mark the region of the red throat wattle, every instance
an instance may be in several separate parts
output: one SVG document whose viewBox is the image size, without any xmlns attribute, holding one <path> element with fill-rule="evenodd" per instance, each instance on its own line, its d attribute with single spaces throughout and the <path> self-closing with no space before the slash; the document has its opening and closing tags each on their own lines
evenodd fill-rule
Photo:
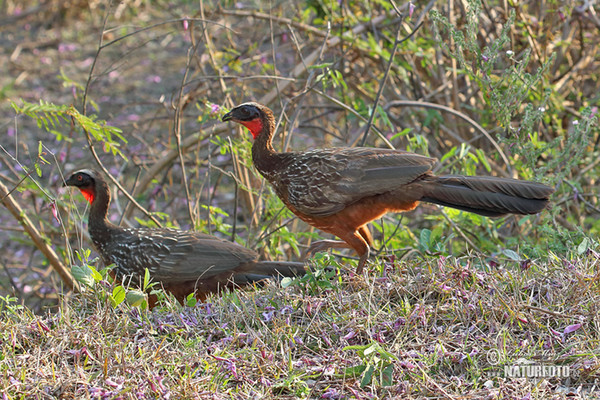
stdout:
<svg viewBox="0 0 600 400">
<path fill-rule="evenodd" d="M 92 189 L 86 188 L 84 189 L 80 189 L 81 192 L 85 199 L 91 204 L 93 203 L 94 199 L 94 193 Z"/>
<path fill-rule="evenodd" d="M 256 139 L 258 135 L 259 135 L 263 128 L 263 126 L 262 122 L 260 118 L 256 118 L 256 119 L 249 121 L 241 121 L 240 123 L 246 127 L 248 129 L 249 129 L 254 139 Z"/>
</svg>

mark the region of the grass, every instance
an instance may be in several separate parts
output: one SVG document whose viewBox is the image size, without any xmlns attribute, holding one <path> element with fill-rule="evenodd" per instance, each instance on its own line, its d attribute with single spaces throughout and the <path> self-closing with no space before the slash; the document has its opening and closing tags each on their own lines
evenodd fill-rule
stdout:
<svg viewBox="0 0 600 400">
<path fill-rule="evenodd" d="M 63 297 L 58 311 L 39 315 L 4 299 L 2 312 L 0 377 L 5 398 L 91 398 L 95 399 L 184 398 L 422 398 L 527 398 L 536 399 L 597 396 L 599 327 L 596 318 L 600 302 L 599 253 L 593 252 L 571 260 L 556 258 L 546 264 L 531 262 L 525 269 L 510 260 L 491 266 L 475 257 L 413 259 L 401 262 L 378 260 L 363 277 L 345 273 L 317 273 L 287 283 L 285 289 L 278 284 L 216 296 L 193 307 L 181 307 L 168 301 L 151 312 L 123 304 L 115 308 L 102 299 L 102 292 L 111 290 L 101 283 L 94 292 Z M 569 377 L 541 379 L 507 377 L 505 367 L 522 366 L 525 360 L 536 365 L 567 366 Z M 326 256 L 319 263 L 331 263 Z"/>
</svg>

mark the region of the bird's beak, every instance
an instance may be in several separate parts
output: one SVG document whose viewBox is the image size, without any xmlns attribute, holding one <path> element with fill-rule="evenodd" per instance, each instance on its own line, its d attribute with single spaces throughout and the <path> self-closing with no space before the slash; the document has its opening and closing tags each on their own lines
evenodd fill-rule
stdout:
<svg viewBox="0 0 600 400">
<path fill-rule="evenodd" d="M 62 186 L 65 187 L 69 186 L 73 186 L 71 181 L 71 177 L 68 178 L 64 181 Z"/>
<path fill-rule="evenodd" d="M 222 121 L 225 122 L 233 119 L 232 111 L 229 112 L 224 115 L 223 114 Z"/>
</svg>

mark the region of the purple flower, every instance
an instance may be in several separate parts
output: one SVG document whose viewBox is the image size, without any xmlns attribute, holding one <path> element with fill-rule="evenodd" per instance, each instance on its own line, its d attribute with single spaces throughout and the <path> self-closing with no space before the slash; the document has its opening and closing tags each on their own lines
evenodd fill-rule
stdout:
<svg viewBox="0 0 600 400">
<path fill-rule="evenodd" d="M 279 310 L 279 313 L 283 315 L 287 313 L 292 313 L 293 309 L 291 306 L 287 305 L 283 307 Z"/>
<path fill-rule="evenodd" d="M 261 376 L 260 380 L 260 384 L 266 387 L 268 387 L 272 386 L 272 383 L 267 379 L 263 376 Z"/>
<path fill-rule="evenodd" d="M 216 114 L 214 113 L 218 113 L 220 110 L 220 106 L 217 104 L 212 104 L 211 107 L 211 113 Z"/>
<path fill-rule="evenodd" d="M 412 17 L 414 11 L 416 7 L 412 2 L 409 2 L 409 18 Z"/>
<path fill-rule="evenodd" d="M 574 332 L 582 327 L 582 325 L 583 324 L 580 323 L 576 324 L 570 325 L 565 328 L 563 332 L 563 335 Z"/>
<path fill-rule="evenodd" d="M 349 340 L 356 336 L 356 332 L 354 330 L 350 330 L 344 337 L 343 335 L 343 339 L 348 340 Z"/>
<path fill-rule="evenodd" d="M 440 289 L 444 292 L 450 292 L 452 291 L 452 287 L 449 286 L 444 283 L 440 285 Z"/>
<path fill-rule="evenodd" d="M 393 329 L 396 330 L 397 330 L 402 326 L 406 324 L 406 319 L 402 317 L 400 317 L 394 321 L 393 325 Z"/>
<path fill-rule="evenodd" d="M 321 398 L 328 399 L 341 399 L 342 397 L 342 395 L 334 388 L 329 387 L 322 395 Z"/>
<path fill-rule="evenodd" d="M 274 314 L 274 312 L 272 311 L 268 312 L 263 312 L 262 315 L 264 321 L 267 322 L 271 321 Z"/>
</svg>

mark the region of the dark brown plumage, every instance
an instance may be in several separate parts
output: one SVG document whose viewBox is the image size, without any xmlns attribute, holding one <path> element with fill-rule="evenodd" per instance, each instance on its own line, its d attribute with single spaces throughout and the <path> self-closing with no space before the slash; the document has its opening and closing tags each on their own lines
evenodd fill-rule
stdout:
<svg viewBox="0 0 600 400">
<path fill-rule="evenodd" d="M 361 256 L 356 272 L 360 273 L 369 254 L 372 238 L 366 224 L 388 212 L 400 212 L 414 209 L 422 201 L 455 208 L 487 216 L 499 216 L 510 213 L 519 214 L 534 214 L 545 208 L 554 189 L 540 183 L 492 177 L 460 176 L 435 176 L 432 172 L 436 159 L 400 150 L 372 148 L 336 148 L 299 152 L 277 153 L 271 143 L 275 128 L 275 120 L 271 110 L 262 105 L 251 102 L 239 105 L 223 116 L 223 121 L 232 121 L 242 124 L 250 130 L 255 140 L 252 149 L 253 162 L 257 169 L 273 186 L 277 194 L 288 208 L 304 221 L 322 230 L 340 237 L 343 241 L 317 241 L 309 248 L 309 254 L 332 247 L 341 248 L 352 248 Z"/>
<path fill-rule="evenodd" d="M 107 213 L 110 200 L 109 188 L 102 175 L 92 170 L 84 169 L 74 173 L 65 181 L 65 185 L 77 187 L 91 204 L 88 221 L 88 230 L 94 245 L 106 265 L 114 264 L 113 273 L 117 279 L 138 284 L 143 278 L 146 267 L 153 281 L 160 284 L 181 302 L 191 293 L 195 292 L 198 299 L 203 300 L 208 293 L 216 292 L 226 287 L 232 288 L 249 284 L 273 277 L 304 275 L 306 269 L 302 263 L 288 262 L 257 261 L 258 256 L 256 252 L 231 242 L 225 241 L 210 235 L 194 232 L 171 229 L 154 229 L 144 228 L 130 229 L 117 226 L 107 221 Z"/>
</svg>

